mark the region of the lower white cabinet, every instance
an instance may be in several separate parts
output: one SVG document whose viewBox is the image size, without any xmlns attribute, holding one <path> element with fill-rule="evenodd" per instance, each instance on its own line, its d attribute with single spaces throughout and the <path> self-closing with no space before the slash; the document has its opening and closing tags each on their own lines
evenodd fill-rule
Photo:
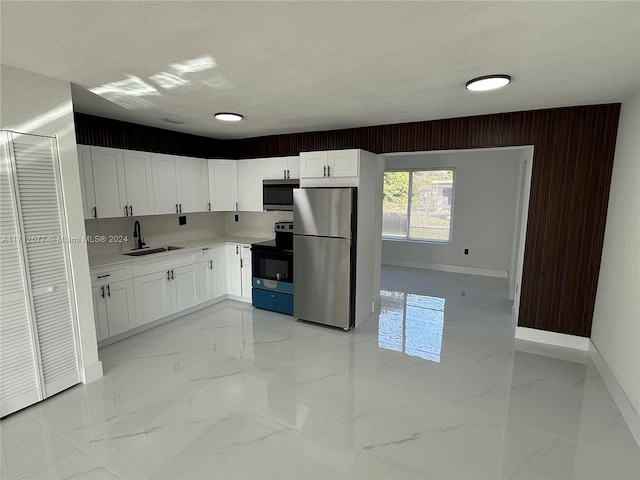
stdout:
<svg viewBox="0 0 640 480">
<path fill-rule="evenodd" d="M 237 244 L 227 244 L 226 248 L 227 256 L 226 254 L 227 266 L 227 290 L 229 295 L 238 297 L 242 297 L 242 285 L 241 262 L 241 258 L 240 253 L 241 245 Z"/>
<path fill-rule="evenodd" d="M 241 296 L 246 299 L 252 299 L 252 276 L 251 253 L 251 249 L 249 245 L 241 245 L 241 266 L 241 288 L 242 292 Z"/>
<path fill-rule="evenodd" d="M 137 320 L 137 326 L 143 325 L 172 314 L 171 284 L 170 286 L 170 270 L 164 272 L 158 272 L 137 277 L 133 279 L 135 298 L 135 308 Z"/>
<path fill-rule="evenodd" d="M 107 284 L 101 286 L 93 287 L 92 291 L 94 311 L 94 317 L 96 324 L 97 339 L 100 341 L 127 331 L 136 326 L 135 317 L 136 319 L 133 280 L 126 280 L 124 281 Z"/>
<path fill-rule="evenodd" d="M 97 338 L 100 341 L 220 297 L 228 295 L 246 300 L 251 300 L 251 250 L 249 245 L 235 244 L 220 244 L 214 246 L 191 250 L 176 255 L 153 260 L 149 259 L 106 267 L 91 269 L 92 291 Z"/>
<path fill-rule="evenodd" d="M 211 281 L 212 292 L 211 293 L 213 299 L 227 294 L 228 290 L 227 283 L 227 265 L 226 246 L 222 245 L 211 248 L 211 258 L 210 262 L 211 274 L 212 283 Z"/>
<path fill-rule="evenodd" d="M 202 303 L 212 298 L 211 289 L 211 272 L 209 260 L 195 264 L 178 267 L 162 272 L 158 272 L 137 277 L 133 281 L 134 285 L 136 310 L 139 325 L 143 325 Z"/>
</svg>

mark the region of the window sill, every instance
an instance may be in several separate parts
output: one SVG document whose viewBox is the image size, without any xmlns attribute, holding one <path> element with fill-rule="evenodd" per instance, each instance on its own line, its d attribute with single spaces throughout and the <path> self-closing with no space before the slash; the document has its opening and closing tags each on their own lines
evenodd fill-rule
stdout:
<svg viewBox="0 0 640 480">
<path fill-rule="evenodd" d="M 382 236 L 382 241 L 387 241 L 403 243 L 413 243 L 426 244 L 443 245 L 447 245 L 452 244 L 450 240 L 446 241 L 442 240 L 427 240 L 407 238 L 393 237 L 388 237 Z"/>
</svg>

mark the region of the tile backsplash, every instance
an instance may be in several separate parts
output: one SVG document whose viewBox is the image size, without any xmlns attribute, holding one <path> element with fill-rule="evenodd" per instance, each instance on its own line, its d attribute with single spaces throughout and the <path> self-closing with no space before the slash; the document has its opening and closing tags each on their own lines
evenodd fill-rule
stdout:
<svg viewBox="0 0 640 480">
<path fill-rule="evenodd" d="M 238 222 L 235 221 L 236 212 L 224 212 L 224 235 L 230 235 L 251 236 L 255 237 L 274 238 L 274 223 L 280 221 L 293 221 L 293 212 L 276 211 L 274 212 L 238 212 Z"/>
<path fill-rule="evenodd" d="M 224 235 L 230 235 L 249 236 L 263 238 L 274 238 L 273 227 L 276 221 L 292 221 L 293 216 L 292 212 L 238 212 L 238 222 L 235 221 L 235 212 L 204 212 L 183 215 L 187 220 L 186 225 L 178 225 L 178 215 L 163 215 L 85 220 L 86 235 L 93 237 L 99 236 L 114 237 L 127 237 L 127 242 L 101 242 L 88 244 L 88 253 L 91 255 L 131 250 L 135 245 L 133 231 L 135 219 L 140 221 L 142 233 L 147 246 L 156 246 L 178 244 L 182 241 Z"/>
</svg>

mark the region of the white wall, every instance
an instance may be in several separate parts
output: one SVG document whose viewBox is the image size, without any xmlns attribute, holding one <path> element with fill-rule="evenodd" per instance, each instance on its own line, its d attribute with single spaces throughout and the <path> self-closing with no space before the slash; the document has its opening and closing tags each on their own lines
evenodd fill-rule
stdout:
<svg viewBox="0 0 640 480">
<path fill-rule="evenodd" d="M 639 296 L 640 274 L 640 215 L 638 211 L 640 204 L 640 93 L 636 93 L 634 97 L 622 104 L 609 200 L 605 235 L 592 328 L 591 340 L 602 356 L 633 407 L 637 418 L 640 411 L 640 303 Z"/>
<path fill-rule="evenodd" d="M 1 91 L 0 100 L 0 128 L 27 133 L 34 133 L 57 136 L 58 140 L 62 184 L 67 222 L 67 236 L 77 237 L 85 235 L 85 229 L 79 179 L 79 173 L 70 83 L 53 79 L 3 65 L 0 68 Z M 80 363 L 85 372 L 92 372 L 92 376 L 100 376 L 102 372 L 98 357 L 93 311 L 87 252 L 86 244 L 77 243 L 69 245 L 80 340 Z"/>
<path fill-rule="evenodd" d="M 136 240 L 133 236 L 133 225 L 137 219 L 140 223 L 142 235 L 147 246 L 158 246 L 174 244 L 179 245 L 181 241 L 212 237 L 224 234 L 224 213 L 220 212 L 186 213 L 187 225 L 178 225 L 178 216 L 173 214 L 167 215 L 95 219 L 85 221 L 87 235 L 92 236 L 100 235 L 127 236 L 129 240 L 125 243 L 95 243 L 89 244 L 89 255 L 130 250 L 136 246 Z"/>
<path fill-rule="evenodd" d="M 520 180 L 519 175 L 522 153 L 521 149 L 505 149 L 501 150 L 482 150 L 428 153 L 413 155 L 386 156 L 386 169 L 409 168 L 451 168 L 455 169 L 454 201 L 452 241 L 447 244 L 413 242 L 383 241 L 382 250 L 383 263 L 408 262 L 418 265 L 425 264 L 475 268 L 506 272 L 510 269 Z M 469 248 L 469 255 L 464 255 L 464 248 Z"/>
</svg>

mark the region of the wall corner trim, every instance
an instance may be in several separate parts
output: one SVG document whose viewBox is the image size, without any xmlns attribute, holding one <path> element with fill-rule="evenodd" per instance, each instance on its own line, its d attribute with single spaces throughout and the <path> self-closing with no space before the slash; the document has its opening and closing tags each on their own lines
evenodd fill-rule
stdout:
<svg viewBox="0 0 640 480">
<path fill-rule="evenodd" d="M 103 362 L 99 361 L 83 368 L 83 383 L 89 383 L 102 377 L 103 375 L 103 370 L 102 363 Z"/>
<path fill-rule="evenodd" d="M 567 348 L 588 352 L 589 348 L 590 338 L 565 334 L 530 328 L 516 326 L 515 338 L 518 339 Z"/>
<path fill-rule="evenodd" d="M 634 408 L 626 394 L 597 348 L 593 342 L 589 339 L 588 346 L 588 352 L 590 357 L 603 380 L 616 405 L 620 411 L 632 435 L 640 448 L 640 415 Z"/>
</svg>

